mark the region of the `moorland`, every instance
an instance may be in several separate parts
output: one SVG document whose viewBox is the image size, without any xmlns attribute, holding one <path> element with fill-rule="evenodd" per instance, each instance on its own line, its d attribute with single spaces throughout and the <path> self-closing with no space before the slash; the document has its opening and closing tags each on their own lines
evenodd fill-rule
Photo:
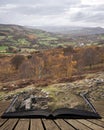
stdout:
<svg viewBox="0 0 104 130">
<path fill-rule="evenodd" d="M 88 92 L 91 100 L 95 103 L 103 103 L 104 95 L 104 29 L 99 27 L 95 28 L 87 28 L 79 30 L 75 33 L 68 30 L 67 33 L 61 32 L 55 32 L 47 30 L 36 29 L 32 28 L 15 25 L 0 25 L 0 100 L 7 101 L 12 99 L 14 95 L 24 92 L 29 92 L 31 91 L 38 92 L 38 96 L 52 97 L 52 102 L 50 102 L 50 106 L 55 107 L 62 105 L 63 101 L 68 104 L 70 104 L 74 101 L 68 102 L 72 93 L 78 95 L 82 92 Z M 57 106 L 54 105 L 57 104 Z"/>
</svg>

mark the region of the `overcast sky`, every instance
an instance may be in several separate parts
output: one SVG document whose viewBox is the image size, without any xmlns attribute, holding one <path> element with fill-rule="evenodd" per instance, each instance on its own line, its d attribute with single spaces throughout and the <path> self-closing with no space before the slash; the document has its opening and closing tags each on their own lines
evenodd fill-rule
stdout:
<svg viewBox="0 0 104 130">
<path fill-rule="evenodd" d="M 46 26 L 62 25 L 75 26 L 99 26 L 104 27 L 104 0 L 0 0 L 0 23 L 5 24 L 15 24 L 31 26 L 41 26 L 39 25 Z"/>
</svg>

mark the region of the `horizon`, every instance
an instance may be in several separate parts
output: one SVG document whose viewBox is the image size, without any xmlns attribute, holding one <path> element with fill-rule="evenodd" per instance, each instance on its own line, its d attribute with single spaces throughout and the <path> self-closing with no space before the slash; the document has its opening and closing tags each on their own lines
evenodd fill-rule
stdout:
<svg viewBox="0 0 104 130">
<path fill-rule="evenodd" d="M 104 28 L 104 1 L 102 0 L 72 0 L 74 1 L 66 0 L 49 0 L 51 1 L 45 0 L 40 0 L 36 1 L 32 0 L 17 0 L 19 1 L 13 0 L 1 0 L 0 3 L 0 24 L 12 24 L 24 26 L 40 26 L 38 27 L 45 26 L 75 26 L 79 25 L 82 27 L 99 27 L 99 26 Z"/>
<path fill-rule="evenodd" d="M 17 26 L 28 27 L 32 28 L 30 27 L 37 27 L 35 28 L 40 27 L 72 27 L 75 28 L 73 27 L 78 28 L 104 28 L 104 27 L 100 26 L 81 26 L 67 25 L 29 25 L 15 24 L 10 24 L 4 23 L 0 23 L 0 25 L 6 25 L 10 26 L 8 25 L 13 26 Z"/>
</svg>

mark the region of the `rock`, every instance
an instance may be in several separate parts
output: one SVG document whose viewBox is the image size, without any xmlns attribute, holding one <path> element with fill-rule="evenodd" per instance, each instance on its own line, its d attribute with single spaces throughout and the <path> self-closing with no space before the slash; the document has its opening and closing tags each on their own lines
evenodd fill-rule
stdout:
<svg viewBox="0 0 104 130">
<path fill-rule="evenodd" d="M 13 98 L 13 95 L 7 95 L 5 98 L 5 100 L 9 100 Z"/>
<path fill-rule="evenodd" d="M 45 105 L 40 108 L 42 109 L 48 109 L 48 107 L 49 106 Z"/>
<path fill-rule="evenodd" d="M 9 88 L 4 88 L 6 87 L 2 88 L 3 91 L 7 91 L 8 89 Z"/>
<path fill-rule="evenodd" d="M 96 85 L 99 85 L 104 83 L 104 80 L 102 79 L 97 79 L 96 81 Z"/>
<path fill-rule="evenodd" d="M 11 84 L 11 87 L 15 87 L 15 84 Z"/>
<path fill-rule="evenodd" d="M 25 105 L 25 109 L 27 110 L 31 109 L 32 105 L 31 98 L 29 98 L 24 101 Z"/>
</svg>

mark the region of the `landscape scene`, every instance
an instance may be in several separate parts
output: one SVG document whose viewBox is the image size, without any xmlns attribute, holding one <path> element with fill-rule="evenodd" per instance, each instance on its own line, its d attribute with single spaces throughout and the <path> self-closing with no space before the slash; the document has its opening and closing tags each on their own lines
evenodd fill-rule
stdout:
<svg viewBox="0 0 104 130">
<path fill-rule="evenodd" d="M 8 106 L 14 97 L 19 94 L 26 94 L 28 99 L 30 95 L 34 95 L 38 103 L 36 103 L 34 107 L 37 108 L 46 109 L 50 108 L 53 110 L 64 107 L 75 108 L 82 108 L 83 102 L 80 96 L 81 93 L 87 93 L 88 97 L 96 109 L 96 110 L 101 112 L 101 114 L 104 114 L 103 110 L 104 100 L 104 23 L 100 24 L 95 22 L 94 26 L 90 25 L 90 21 L 88 25 L 86 23 L 82 26 L 76 22 L 74 25 L 70 24 L 60 25 L 52 24 L 38 25 L 38 22 L 29 24 L 24 24 L 16 22 L 11 23 L 11 19 L 9 22 L 0 22 L 0 107 L 4 107 L 1 105 L 4 104 L 4 106 Z M 3 7 L 8 10 L 11 8 L 11 10 L 15 8 L 12 3 L 6 5 L 2 2 L 2 10 L 3 12 Z M 93 6 L 86 2 L 82 4 L 91 6 Z M 43 14 L 40 10 L 40 15 L 44 15 L 44 11 Z M 83 17 L 80 13 L 78 17 Z M 72 6 L 74 4 L 69 2 Z M 49 21 L 47 19 L 46 23 Z M 4 20 L 2 17 L 2 21 Z"/>
<path fill-rule="evenodd" d="M 28 27 L 21 26 L 15 25 L 4 25 L 0 24 L 0 40 L 1 38 L 0 45 L 0 101 L 8 101 L 12 99 L 16 95 L 20 93 L 27 92 L 32 93 L 30 92 L 34 91 L 36 97 L 43 97 L 43 100 L 48 100 L 49 96 L 52 98 L 48 105 L 54 109 L 57 108 L 63 107 L 63 100 L 65 104 L 71 107 L 79 104 L 78 96 L 73 96 L 73 94 L 78 95 L 82 92 L 87 92 L 93 103 L 94 102 L 103 102 L 104 96 L 103 98 L 104 88 L 104 28 L 86 28 L 80 29 L 74 33 L 69 29 L 70 33 L 64 34 L 64 32 L 60 33 L 55 33 L 47 31 L 36 29 L 32 29 Z M 47 108 L 47 103 L 41 103 L 37 105 L 41 105 L 45 108 L 43 109 Z M 85 30 L 85 35 L 84 33 Z M 41 106 L 36 106 L 39 107 Z"/>
</svg>

